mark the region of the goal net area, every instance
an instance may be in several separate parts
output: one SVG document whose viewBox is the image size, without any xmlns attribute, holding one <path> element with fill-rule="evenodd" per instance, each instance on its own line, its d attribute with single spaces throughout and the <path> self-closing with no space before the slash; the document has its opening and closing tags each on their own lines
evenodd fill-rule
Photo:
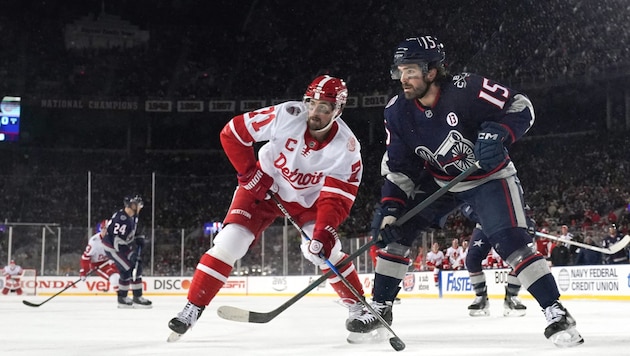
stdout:
<svg viewBox="0 0 630 356">
<path fill-rule="evenodd" d="M 22 273 L 20 282 L 22 287 L 23 294 L 28 295 L 36 295 L 37 289 L 37 274 L 36 269 L 24 269 Z"/>
</svg>

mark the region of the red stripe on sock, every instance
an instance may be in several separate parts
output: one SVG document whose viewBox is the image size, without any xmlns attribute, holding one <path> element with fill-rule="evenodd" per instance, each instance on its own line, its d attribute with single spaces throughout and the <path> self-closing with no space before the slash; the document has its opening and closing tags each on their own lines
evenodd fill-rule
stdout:
<svg viewBox="0 0 630 356">
<path fill-rule="evenodd" d="M 192 303 L 199 306 L 207 306 L 223 286 L 224 282 L 212 276 L 201 270 L 196 269 L 188 294 L 188 300 Z M 227 277 L 231 274 L 232 267 L 224 262 L 214 257 L 204 253 L 199 262 L 199 263 L 217 272 L 221 275 Z"/>
</svg>

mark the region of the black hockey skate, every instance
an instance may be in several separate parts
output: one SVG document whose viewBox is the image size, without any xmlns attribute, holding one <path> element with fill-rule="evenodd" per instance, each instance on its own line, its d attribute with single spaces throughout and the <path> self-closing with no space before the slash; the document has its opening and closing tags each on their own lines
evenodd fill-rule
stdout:
<svg viewBox="0 0 630 356">
<path fill-rule="evenodd" d="M 131 298 L 127 297 L 118 296 L 117 298 L 118 306 L 119 309 L 129 309 L 133 308 L 133 301 Z"/>
<path fill-rule="evenodd" d="M 483 294 L 475 297 L 475 298 L 472 304 L 468 306 L 469 315 L 474 317 L 483 316 L 489 316 L 490 314 L 489 307 L 489 303 L 488 299 L 487 294 Z"/>
<path fill-rule="evenodd" d="M 548 324 L 544 332 L 545 337 L 552 341 L 557 347 L 568 347 L 577 346 L 583 343 L 584 341 L 582 337 L 576 329 L 576 321 L 564 307 L 557 300 L 553 305 L 547 307 L 544 311 Z"/>
<path fill-rule="evenodd" d="M 357 315 L 353 320 L 348 320 L 346 327 L 348 331 L 362 333 L 368 333 L 382 326 L 378 318 L 367 310 L 364 311 L 361 315 Z M 392 307 L 392 302 L 386 302 L 382 303 L 378 302 L 372 302 L 371 307 L 391 326 L 393 320 Z"/>
<path fill-rule="evenodd" d="M 347 342 L 352 344 L 375 343 L 386 341 L 389 337 L 389 332 L 384 328 L 379 319 L 366 308 L 362 308 L 360 313 L 351 314 L 346 323 L 346 328 L 350 333 L 347 338 Z M 393 323 L 392 302 L 372 302 L 371 307 L 390 325 Z"/>
<path fill-rule="evenodd" d="M 504 311 L 503 315 L 506 317 L 520 317 L 525 315 L 527 307 L 523 305 L 519 298 L 515 295 L 506 294 L 504 301 Z"/>
<path fill-rule="evenodd" d="M 145 309 L 149 309 L 152 308 L 152 302 L 149 300 L 141 296 L 137 297 L 133 297 L 133 308 Z"/>
<path fill-rule="evenodd" d="M 184 334 L 190 329 L 194 326 L 198 319 L 201 315 L 205 307 L 200 307 L 188 302 L 182 311 L 178 313 L 176 317 L 170 320 L 168 325 L 172 332 L 170 336 L 168 337 L 167 342 L 174 342 L 178 340 Z"/>
</svg>

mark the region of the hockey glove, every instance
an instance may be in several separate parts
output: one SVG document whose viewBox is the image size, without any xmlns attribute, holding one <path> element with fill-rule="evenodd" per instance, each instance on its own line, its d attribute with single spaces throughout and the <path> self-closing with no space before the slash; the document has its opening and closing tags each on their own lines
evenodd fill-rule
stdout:
<svg viewBox="0 0 630 356">
<path fill-rule="evenodd" d="M 375 244 L 377 247 L 382 248 L 386 247 L 389 243 L 397 241 L 402 238 L 402 232 L 400 231 L 400 227 L 394 225 L 397 219 L 402 215 L 404 208 L 402 204 L 392 201 L 387 201 L 375 209 L 371 226 L 372 238 L 378 240 Z"/>
<path fill-rule="evenodd" d="M 321 260 L 321 264 L 325 263 L 325 260 L 329 259 L 331 255 L 332 250 L 335 245 L 338 238 L 338 235 L 335 229 L 329 225 L 327 225 L 322 229 L 316 229 L 313 234 L 312 240 L 310 242 L 308 246 L 308 252 L 320 258 Z"/>
<path fill-rule="evenodd" d="M 270 198 L 268 194 L 270 190 L 274 192 L 278 191 L 276 186 L 274 191 L 274 179 L 257 167 L 244 174 L 238 174 L 237 176 L 240 187 L 241 186 L 252 194 L 256 200 L 262 201 Z"/>
<path fill-rule="evenodd" d="M 506 127 L 496 122 L 487 122 L 482 123 L 474 148 L 474 153 L 482 169 L 489 172 L 501 165 L 508 157 L 508 152 L 504 145 L 509 143 L 510 137 L 509 133 Z"/>
</svg>

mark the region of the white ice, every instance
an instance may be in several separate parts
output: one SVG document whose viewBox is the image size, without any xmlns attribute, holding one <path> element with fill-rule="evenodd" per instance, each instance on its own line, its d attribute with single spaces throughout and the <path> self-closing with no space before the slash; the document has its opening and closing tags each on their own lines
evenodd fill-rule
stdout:
<svg viewBox="0 0 630 356">
<path fill-rule="evenodd" d="M 630 354 L 630 304 L 626 301 L 598 301 L 568 300 L 563 303 L 577 320 L 579 330 L 585 340 L 584 345 L 568 349 L 557 348 L 543 336 L 546 320 L 533 299 L 524 299 L 528 309 L 526 317 L 508 318 L 502 316 L 502 300 L 491 299 L 491 317 L 468 317 L 467 309 L 470 299 L 403 299 L 401 304 L 395 305 L 393 329 L 406 345 L 406 350 L 397 353 L 388 343 L 353 345 L 347 343 L 344 323 L 348 312 L 331 297 L 305 297 L 267 324 L 249 324 L 223 320 L 216 315 L 217 306 L 230 305 L 261 312 L 273 310 L 289 297 L 217 297 L 205 311 L 197 324 L 176 343 L 166 343 L 170 331 L 166 323 L 185 305 L 186 297 L 147 296 L 154 302 L 154 309 L 117 309 L 114 296 L 79 297 L 62 295 L 37 308 L 24 306 L 23 299 L 38 303 L 48 298 L 37 296 L 0 296 L 0 355 L 20 356 L 61 355 L 97 356 L 102 355 L 239 355 L 311 355 L 326 356 L 403 354 L 414 355 L 571 355 L 605 355 L 609 356 Z"/>
</svg>

